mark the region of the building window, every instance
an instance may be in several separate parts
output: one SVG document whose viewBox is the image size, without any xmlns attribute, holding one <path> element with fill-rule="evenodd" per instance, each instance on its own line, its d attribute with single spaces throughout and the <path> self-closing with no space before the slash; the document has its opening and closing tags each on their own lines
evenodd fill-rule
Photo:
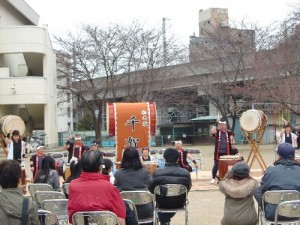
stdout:
<svg viewBox="0 0 300 225">
<path fill-rule="evenodd" d="M 71 110 L 69 106 L 67 109 L 67 116 L 70 117 L 71 117 Z"/>
</svg>

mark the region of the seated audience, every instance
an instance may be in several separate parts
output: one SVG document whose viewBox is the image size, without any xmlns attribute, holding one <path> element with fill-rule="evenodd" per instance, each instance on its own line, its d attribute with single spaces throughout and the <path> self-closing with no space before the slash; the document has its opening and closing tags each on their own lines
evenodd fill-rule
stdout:
<svg viewBox="0 0 300 225">
<path fill-rule="evenodd" d="M 44 183 L 48 184 L 52 186 L 54 190 L 59 191 L 60 191 L 60 184 L 58 172 L 55 169 L 55 160 L 50 156 L 45 156 L 42 161 L 42 169 L 38 171 L 35 178 L 34 183 Z"/>
<path fill-rule="evenodd" d="M 121 163 L 121 169 L 114 174 L 115 178 L 114 185 L 121 191 L 130 191 L 137 190 L 148 191 L 148 186 L 150 185 L 152 178 L 148 175 L 148 171 L 143 168 L 141 161 L 139 157 L 139 153 L 137 149 L 133 147 L 126 147 L 123 153 L 123 157 Z M 147 205 L 137 206 L 137 211 L 140 219 L 141 219 L 153 216 L 153 205 Z"/>
<path fill-rule="evenodd" d="M 265 172 L 262 178 L 260 187 L 256 189 L 254 195 L 259 205 L 262 207 L 262 198 L 263 194 L 267 191 L 274 190 L 295 190 L 300 191 L 300 167 L 297 161 L 294 160 L 295 156 L 295 148 L 291 144 L 287 143 L 283 143 L 278 146 L 277 153 L 279 155 L 279 159 L 274 162 L 274 166 L 268 168 Z M 275 211 L 278 205 L 270 204 L 265 204 L 265 214 L 266 218 L 270 220 L 274 220 L 275 215 Z"/>
<path fill-rule="evenodd" d="M 142 162 L 147 161 L 145 162 L 150 161 L 155 161 L 155 158 L 151 156 L 150 155 L 149 148 L 147 147 L 143 147 L 142 150 L 142 154 L 140 158 Z"/>
<path fill-rule="evenodd" d="M 187 187 L 188 191 L 190 190 L 192 184 L 191 181 L 191 177 L 189 171 L 179 166 L 178 162 L 180 154 L 177 150 L 172 148 L 169 148 L 164 151 L 165 167 L 156 169 L 153 174 L 153 182 L 149 189 L 153 193 L 156 186 L 160 185 L 169 184 L 181 184 Z M 165 208 L 173 208 L 179 205 L 182 205 L 182 200 L 184 196 L 180 196 L 178 197 L 170 197 L 167 199 L 169 200 L 160 205 Z M 176 213 L 159 213 L 158 216 L 160 221 L 162 225 L 170 225 L 170 220 Z"/>
<path fill-rule="evenodd" d="M 22 218 L 27 225 L 40 225 L 38 214 L 38 209 L 36 203 L 29 199 L 24 197 L 21 190 L 21 166 L 17 161 L 13 160 L 2 160 L 0 163 L 0 184 L 2 188 L 0 192 L 0 224 L 6 225 L 10 225 L 21 224 Z M 22 217 L 23 203 L 26 210 L 26 204 L 27 206 L 26 214 Z"/>
<path fill-rule="evenodd" d="M 224 179 L 220 181 L 219 186 L 219 190 L 225 195 L 224 214 L 220 225 L 230 225 L 234 224 L 243 225 L 256 225 L 258 221 L 256 210 L 254 205 L 253 194 L 254 190 L 258 187 L 258 182 L 249 176 L 250 169 L 248 165 L 243 162 L 239 162 L 234 165 L 231 170 L 225 175 Z"/>
<path fill-rule="evenodd" d="M 125 205 L 121 196 L 117 188 L 112 185 L 102 173 L 103 158 L 101 152 L 97 150 L 88 150 L 83 153 L 81 158 L 82 168 L 82 172 L 79 178 L 74 180 L 70 183 L 69 192 L 69 200 L 68 204 L 69 220 L 72 224 L 72 217 L 75 212 L 86 211 L 110 211 L 116 214 L 118 218 L 121 225 L 125 225 L 126 209 Z"/>
<path fill-rule="evenodd" d="M 73 180 L 79 178 L 80 175 L 82 171 L 81 162 L 76 157 L 72 157 L 70 161 L 70 175 L 65 181 L 65 183 L 69 183 Z"/>
<path fill-rule="evenodd" d="M 109 176 L 109 179 L 112 184 L 113 184 L 115 179 L 113 174 L 112 171 L 113 167 L 113 163 L 110 159 L 106 158 L 104 160 L 103 158 L 103 163 L 102 174 L 105 175 Z"/>
</svg>

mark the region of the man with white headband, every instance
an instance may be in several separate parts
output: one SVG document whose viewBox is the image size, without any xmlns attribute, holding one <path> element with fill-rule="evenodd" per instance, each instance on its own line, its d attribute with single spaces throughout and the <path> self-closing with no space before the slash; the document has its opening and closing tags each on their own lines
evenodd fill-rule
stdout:
<svg viewBox="0 0 300 225">
<path fill-rule="evenodd" d="M 231 150 L 234 145 L 234 141 L 232 132 L 227 129 L 227 124 L 226 120 L 217 118 L 217 120 L 219 128 L 215 127 L 217 126 L 212 126 L 211 130 L 211 134 L 215 137 L 215 143 L 214 160 L 214 164 L 212 170 L 212 179 L 209 183 L 215 183 L 215 179 L 218 171 L 219 161 L 220 156 L 229 155 L 230 155 Z"/>
<path fill-rule="evenodd" d="M 178 151 L 180 155 L 179 156 L 178 164 L 180 167 L 185 169 L 189 171 L 190 172 L 192 172 L 192 168 L 188 163 L 187 158 L 194 163 L 195 167 L 197 168 L 198 166 L 196 161 L 191 155 L 188 151 L 183 150 L 182 145 L 182 141 L 180 140 L 176 141 L 175 142 L 175 147 Z"/>
<path fill-rule="evenodd" d="M 33 174 L 33 181 L 35 177 L 35 176 L 38 171 L 42 169 L 42 161 L 45 155 L 44 152 L 44 146 L 39 146 L 38 145 L 36 154 L 31 157 L 30 160 L 30 167 Z"/>
<path fill-rule="evenodd" d="M 88 147 L 84 146 L 81 140 L 81 136 L 77 134 L 76 133 L 74 140 L 74 142 L 71 142 L 71 138 L 73 137 L 69 137 L 69 138 L 65 146 L 65 149 L 67 149 L 69 153 L 68 158 L 68 162 L 70 162 L 70 159 L 73 157 L 75 157 L 80 160 L 82 155 L 84 151 L 89 149 Z"/>
</svg>

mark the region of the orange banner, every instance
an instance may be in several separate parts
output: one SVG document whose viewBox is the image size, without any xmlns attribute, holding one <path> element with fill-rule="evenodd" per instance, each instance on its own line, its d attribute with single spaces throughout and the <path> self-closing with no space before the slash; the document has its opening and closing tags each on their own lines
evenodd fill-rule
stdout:
<svg viewBox="0 0 300 225">
<path fill-rule="evenodd" d="M 148 102 L 141 102 L 139 103 L 114 103 L 115 119 L 115 132 L 116 140 L 117 158 L 117 162 L 121 161 L 122 157 L 122 152 L 125 146 L 130 146 L 138 148 L 141 148 L 146 146 L 150 147 L 150 138 L 151 140 L 150 131 L 150 108 Z"/>
</svg>

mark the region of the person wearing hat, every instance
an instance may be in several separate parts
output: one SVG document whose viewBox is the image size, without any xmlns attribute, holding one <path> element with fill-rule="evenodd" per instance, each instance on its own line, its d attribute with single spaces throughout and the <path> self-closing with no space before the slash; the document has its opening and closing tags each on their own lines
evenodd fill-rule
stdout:
<svg viewBox="0 0 300 225">
<path fill-rule="evenodd" d="M 299 163 L 295 159 L 295 148 L 289 143 L 283 143 L 279 144 L 277 152 L 279 159 L 275 161 L 273 166 L 268 168 L 265 172 L 261 180 L 260 187 L 256 189 L 254 195 L 260 207 L 262 207 L 262 197 L 265 192 L 271 190 L 295 190 L 300 191 L 300 167 Z M 274 220 L 274 217 L 277 205 L 271 204 L 265 204 L 265 214 L 266 218 L 270 220 Z"/>
<path fill-rule="evenodd" d="M 182 145 L 182 141 L 180 140 L 176 141 L 175 142 L 175 147 L 178 151 L 180 155 L 179 157 L 178 164 L 180 167 L 186 169 L 190 172 L 192 172 L 192 168 L 188 163 L 187 158 L 194 163 L 195 168 L 198 168 L 198 165 L 196 161 L 188 151 L 183 150 Z"/>
<path fill-rule="evenodd" d="M 297 135 L 291 132 L 291 126 L 289 122 L 285 121 L 285 123 L 282 130 L 281 130 L 280 134 L 279 143 L 291 143 L 289 144 L 293 145 L 293 147 L 297 148 Z"/>
<path fill-rule="evenodd" d="M 253 198 L 253 193 L 255 189 L 259 186 L 258 182 L 249 175 L 250 171 L 249 167 L 246 163 L 242 162 L 237 162 L 232 168 L 219 183 L 219 190 L 225 195 L 224 212 L 223 217 L 221 221 L 221 225 L 230 225 L 234 224 L 243 225 L 256 225 L 258 221 L 258 217 L 256 211 Z"/>
<path fill-rule="evenodd" d="M 33 174 L 33 181 L 35 178 L 36 174 L 40 169 L 41 171 L 42 165 L 42 161 L 45 156 L 44 151 L 44 146 L 39 146 L 38 145 L 36 154 L 31 157 L 30 160 L 30 167 Z"/>
<path fill-rule="evenodd" d="M 234 148 L 234 144 L 233 133 L 227 129 L 227 124 L 226 120 L 218 118 L 217 119 L 217 126 L 212 126 L 211 131 L 212 136 L 215 137 L 215 143 L 214 160 L 214 164 L 212 170 L 212 179 L 209 183 L 215 183 L 215 179 L 218 171 L 219 164 L 219 160 L 220 156 L 229 155 L 232 151 L 233 146 Z M 216 127 L 219 126 L 219 128 Z"/>
<path fill-rule="evenodd" d="M 69 153 L 68 156 L 68 162 L 70 162 L 71 158 L 74 157 L 78 158 L 80 160 L 83 153 L 85 151 L 89 149 L 87 146 L 83 146 L 83 144 L 81 140 L 81 136 L 77 134 L 76 133 L 74 140 L 74 142 L 71 142 L 71 138 L 73 138 L 70 136 L 65 146 L 65 149 L 67 149 Z"/>
</svg>

